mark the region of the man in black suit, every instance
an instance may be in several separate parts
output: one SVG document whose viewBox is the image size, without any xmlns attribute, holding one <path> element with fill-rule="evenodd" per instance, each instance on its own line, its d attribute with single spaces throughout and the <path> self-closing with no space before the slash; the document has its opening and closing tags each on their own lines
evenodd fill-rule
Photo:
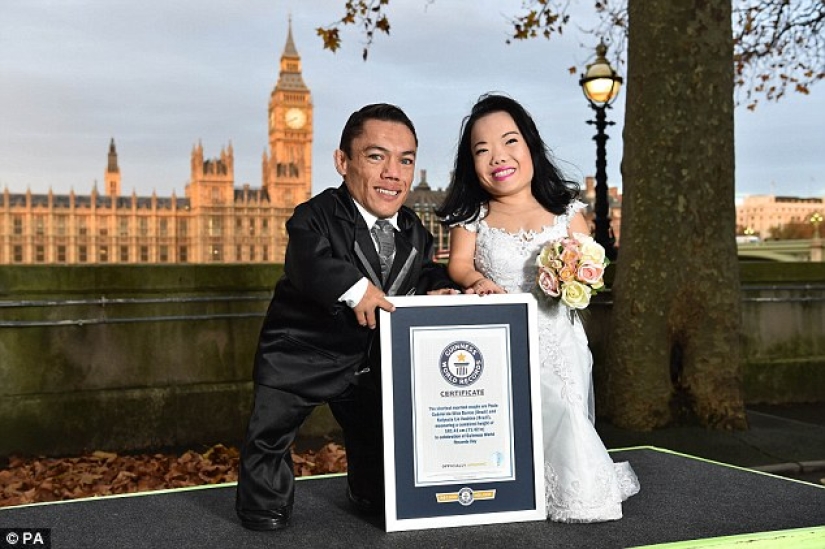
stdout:
<svg viewBox="0 0 825 549">
<path fill-rule="evenodd" d="M 418 142 L 412 123 L 400 108 L 385 104 L 369 105 L 352 114 L 343 129 L 339 149 L 334 153 L 335 166 L 345 183 L 335 189 L 328 189 L 297 207 L 287 226 L 289 237 L 283 276 L 278 282 L 261 331 L 254 366 L 254 405 L 241 454 L 235 509 L 244 527 L 254 530 L 276 530 L 289 525 L 294 497 L 294 478 L 290 447 L 300 426 L 316 406 L 327 403 L 343 430 L 348 463 L 348 497 L 359 509 L 377 511 L 383 508 L 383 461 L 378 342 L 376 328 L 377 308 L 392 312 L 395 308 L 384 296 L 418 293 L 458 293 L 442 266 L 433 262 L 433 238 L 412 210 L 402 206 L 411 187 Z M 370 230 L 380 220 L 390 221 L 395 248 L 383 249 L 389 271 L 383 277 L 378 238 Z"/>
</svg>

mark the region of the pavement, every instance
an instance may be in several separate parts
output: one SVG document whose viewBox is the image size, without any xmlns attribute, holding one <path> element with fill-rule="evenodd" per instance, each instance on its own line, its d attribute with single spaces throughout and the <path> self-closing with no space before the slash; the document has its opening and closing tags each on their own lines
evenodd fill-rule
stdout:
<svg viewBox="0 0 825 549">
<path fill-rule="evenodd" d="M 744 431 L 716 431 L 694 426 L 670 427 L 647 432 L 628 431 L 603 422 L 597 422 L 597 429 L 605 444 L 610 450 L 638 446 L 653 446 L 710 460 L 763 471 L 825 486 L 825 402 L 808 404 L 748 406 L 747 411 L 749 429 Z"/>
</svg>

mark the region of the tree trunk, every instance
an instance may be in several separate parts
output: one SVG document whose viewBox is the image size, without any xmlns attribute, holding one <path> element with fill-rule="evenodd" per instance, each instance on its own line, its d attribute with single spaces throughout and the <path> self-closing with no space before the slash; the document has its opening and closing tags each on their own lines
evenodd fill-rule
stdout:
<svg viewBox="0 0 825 549">
<path fill-rule="evenodd" d="M 607 417 L 618 426 L 640 430 L 690 421 L 717 428 L 746 428 L 740 373 L 740 284 L 735 234 L 734 171 L 733 63 L 730 0 L 673 0 L 669 1 L 629 0 L 628 81 L 624 133 L 622 242 L 616 269 L 612 330 L 608 349 Z"/>
</svg>

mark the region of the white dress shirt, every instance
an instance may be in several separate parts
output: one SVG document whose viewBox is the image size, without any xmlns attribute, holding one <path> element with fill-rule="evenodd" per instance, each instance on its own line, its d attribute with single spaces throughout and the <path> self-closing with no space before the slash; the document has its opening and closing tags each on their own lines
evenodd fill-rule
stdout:
<svg viewBox="0 0 825 549">
<path fill-rule="evenodd" d="M 339 301 L 346 303 L 349 307 L 354 308 L 361 300 L 365 295 L 369 282 L 366 277 L 363 277 L 351 287 L 343 294 L 339 297 Z M 356 201 L 354 201 L 356 207 L 363 218 L 368 228 L 372 228 L 378 218 L 369 212 L 361 205 Z M 397 211 L 392 217 L 385 219 L 392 225 L 395 230 L 398 230 L 397 217 Z M 378 250 L 378 244 L 374 236 L 372 238 L 376 253 Z"/>
</svg>

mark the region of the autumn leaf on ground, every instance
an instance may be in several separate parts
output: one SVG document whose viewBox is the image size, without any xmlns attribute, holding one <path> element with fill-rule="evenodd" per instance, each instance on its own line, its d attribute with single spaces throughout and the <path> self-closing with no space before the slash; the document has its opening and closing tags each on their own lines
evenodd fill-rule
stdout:
<svg viewBox="0 0 825 549">
<path fill-rule="evenodd" d="M 8 458 L 8 466 L 0 471 L 0 507 L 54 501 L 204 485 L 236 482 L 239 454 L 236 448 L 218 444 L 201 453 L 191 450 L 179 454 L 160 454 L 120 455 L 116 453 L 98 450 L 87 455 L 58 458 L 12 456 Z M 346 472 L 346 456 L 344 448 L 339 444 L 330 441 L 318 449 L 292 453 L 296 477 Z"/>
</svg>

